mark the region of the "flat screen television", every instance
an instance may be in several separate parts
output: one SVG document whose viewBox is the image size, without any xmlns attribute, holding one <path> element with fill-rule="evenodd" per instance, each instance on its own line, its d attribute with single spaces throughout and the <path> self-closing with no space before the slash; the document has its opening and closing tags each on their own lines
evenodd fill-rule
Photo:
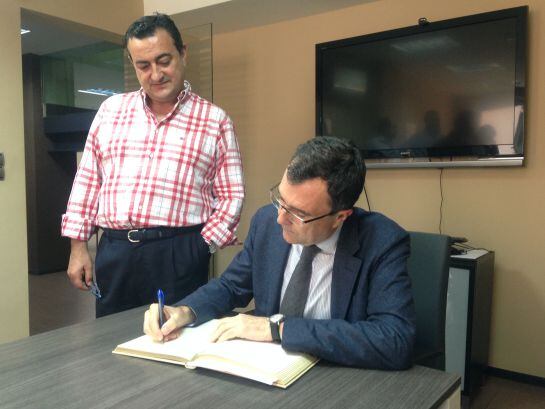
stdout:
<svg viewBox="0 0 545 409">
<path fill-rule="evenodd" d="M 379 159 L 370 163 L 371 167 L 425 166 L 519 166 L 523 164 L 524 144 L 526 34 L 528 8 L 525 6 L 435 22 L 421 18 L 415 26 L 324 43 L 316 44 L 316 136 L 329 135 L 350 139 L 359 147 L 366 159 Z"/>
</svg>

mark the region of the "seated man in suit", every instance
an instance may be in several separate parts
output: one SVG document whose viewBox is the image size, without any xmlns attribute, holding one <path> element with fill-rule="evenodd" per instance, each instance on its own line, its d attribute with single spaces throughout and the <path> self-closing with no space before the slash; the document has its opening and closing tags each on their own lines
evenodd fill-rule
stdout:
<svg viewBox="0 0 545 409">
<path fill-rule="evenodd" d="M 253 218 L 244 246 L 220 278 L 211 281 L 173 306 L 164 306 L 166 321 L 159 329 L 157 304 L 151 305 L 144 318 L 144 332 L 157 340 L 167 341 L 177 337 L 182 327 L 189 324 L 198 325 L 211 319 L 223 316 L 237 307 L 245 307 L 254 297 L 255 303 L 254 315 L 242 314 L 222 319 L 213 337 L 217 341 L 239 338 L 260 341 L 279 341 L 285 350 L 303 352 L 337 363 L 368 368 L 403 369 L 411 365 L 415 331 L 415 313 L 406 263 L 410 251 L 409 236 L 401 227 L 383 215 L 353 207 L 362 191 L 365 177 L 365 165 L 356 147 L 341 139 L 329 137 L 316 137 L 298 147 L 281 180 L 270 192 L 272 204 L 259 209 Z"/>
</svg>

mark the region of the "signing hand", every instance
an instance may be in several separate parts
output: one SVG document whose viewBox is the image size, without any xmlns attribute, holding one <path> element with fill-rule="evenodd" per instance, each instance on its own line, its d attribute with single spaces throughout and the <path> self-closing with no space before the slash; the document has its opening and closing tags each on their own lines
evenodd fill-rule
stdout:
<svg viewBox="0 0 545 409">
<path fill-rule="evenodd" d="M 219 342 L 231 339 L 238 338 L 259 341 L 272 341 L 272 337 L 268 318 L 264 317 L 260 317 L 244 314 L 240 314 L 236 316 L 224 318 L 219 320 L 219 324 L 211 339 L 212 342 Z"/>
<path fill-rule="evenodd" d="M 150 304 L 149 308 L 145 313 L 143 328 L 144 333 L 150 336 L 156 341 L 169 341 L 179 337 L 181 328 L 191 323 L 196 319 L 191 309 L 185 306 L 176 307 L 168 306 L 164 306 L 163 312 L 166 320 L 161 328 L 159 328 L 159 317 L 158 304 Z"/>
</svg>

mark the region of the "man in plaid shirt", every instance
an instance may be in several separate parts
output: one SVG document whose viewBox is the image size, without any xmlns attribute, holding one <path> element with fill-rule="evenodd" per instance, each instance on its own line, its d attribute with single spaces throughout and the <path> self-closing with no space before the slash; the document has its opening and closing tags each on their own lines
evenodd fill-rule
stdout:
<svg viewBox="0 0 545 409">
<path fill-rule="evenodd" d="M 187 53 L 179 32 L 172 20 L 166 15 L 158 14 L 140 18 L 129 27 L 123 40 L 142 89 L 138 91 L 113 96 L 102 104 L 91 126 L 65 214 L 62 219 L 62 235 L 71 238 L 71 254 L 67 272 L 73 286 L 87 291 L 93 283 L 92 263 L 86 243 L 99 226 L 104 231 L 98 248 L 95 269 L 96 282 L 102 293 L 96 304 L 97 317 L 153 302 L 159 288 L 164 291 L 167 303 L 175 301 L 192 292 L 207 281 L 210 252 L 236 242 L 235 230 L 238 225 L 244 194 L 241 158 L 232 122 L 223 110 L 193 93 L 189 83 L 184 80 Z"/>
</svg>

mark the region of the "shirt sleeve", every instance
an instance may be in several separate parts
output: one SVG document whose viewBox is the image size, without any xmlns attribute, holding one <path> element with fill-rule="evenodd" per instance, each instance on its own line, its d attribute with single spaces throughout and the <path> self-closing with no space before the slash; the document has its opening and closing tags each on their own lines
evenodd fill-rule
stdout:
<svg viewBox="0 0 545 409">
<path fill-rule="evenodd" d="M 75 177 L 66 212 L 62 217 L 61 232 L 62 236 L 84 241 L 89 240 L 96 228 L 96 217 L 98 209 L 98 201 L 102 178 L 99 163 L 98 135 L 102 117 L 103 105 L 99 110 L 92 123 L 86 142 L 83 154 Z"/>
<path fill-rule="evenodd" d="M 174 305 L 177 306 L 186 306 L 192 310 L 195 315 L 196 319 L 192 324 L 197 326 L 212 319 L 221 317 L 230 312 L 235 308 L 246 307 L 254 297 L 253 288 L 253 276 L 252 271 L 254 248 L 253 240 L 257 226 L 255 215 L 250 224 L 248 236 L 244 242 L 243 249 L 236 255 L 227 268 L 220 277 L 212 280 Z"/>
<path fill-rule="evenodd" d="M 209 244 L 213 243 L 221 248 L 236 242 L 235 230 L 238 226 L 244 198 L 244 186 L 242 164 L 239 146 L 237 141 L 232 122 L 227 115 L 221 122 L 219 131 L 216 164 L 216 173 L 213 185 L 213 194 L 216 200 L 216 205 L 212 214 L 205 224 L 201 233 L 203 237 Z"/>
</svg>

